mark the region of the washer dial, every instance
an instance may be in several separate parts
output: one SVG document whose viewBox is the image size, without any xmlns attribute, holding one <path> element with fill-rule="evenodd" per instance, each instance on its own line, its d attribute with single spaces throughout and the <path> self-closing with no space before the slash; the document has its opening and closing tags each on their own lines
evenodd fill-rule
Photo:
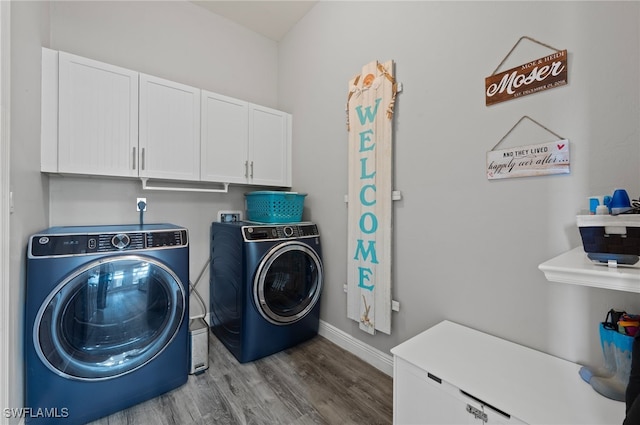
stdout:
<svg viewBox="0 0 640 425">
<path fill-rule="evenodd" d="M 123 249 L 130 245 L 130 238 L 127 234 L 121 233 L 123 234 L 117 234 L 112 237 L 111 242 L 112 246 L 113 246 L 118 249 Z"/>
</svg>

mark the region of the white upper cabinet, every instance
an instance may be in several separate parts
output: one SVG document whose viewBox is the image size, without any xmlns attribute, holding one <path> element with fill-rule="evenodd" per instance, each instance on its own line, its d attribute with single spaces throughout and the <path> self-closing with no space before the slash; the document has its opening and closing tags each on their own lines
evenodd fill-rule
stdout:
<svg viewBox="0 0 640 425">
<path fill-rule="evenodd" d="M 113 176 L 136 176 L 134 151 L 138 143 L 138 73 L 130 70 L 102 63 L 63 52 L 59 52 L 58 85 L 59 92 L 57 166 L 57 172 Z"/>
<path fill-rule="evenodd" d="M 41 172 L 105 176 L 138 177 L 145 179 L 243 184 L 283 187 L 291 187 L 291 115 L 286 113 L 182 84 L 63 52 L 42 48 Z"/>
<path fill-rule="evenodd" d="M 201 180 L 211 181 L 270 186 L 291 186 L 291 115 L 281 111 L 256 105 L 236 99 L 209 92 L 203 91 L 202 99 L 201 162 Z"/>
<path fill-rule="evenodd" d="M 291 186 L 291 115 L 281 111 L 256 105 L 250 103 L 249 108 L 249 179 L 250 184 L 273 186 Z"/>
<path fill-rule="evenodd" d="M 201 180 L 206 181 L 234 183 L 248 183 L 248 134 L 249 104 L 243 101 L 203 90 L 202 95 L 201 142 Z"/>
<path fill-rule="evenodd" d="M 186 180 L 197 181 L 200 177 L 200 89 L 140 73 L 139 162 L 139 176 L 143 177 L 176 180 Z"/>
</svg>

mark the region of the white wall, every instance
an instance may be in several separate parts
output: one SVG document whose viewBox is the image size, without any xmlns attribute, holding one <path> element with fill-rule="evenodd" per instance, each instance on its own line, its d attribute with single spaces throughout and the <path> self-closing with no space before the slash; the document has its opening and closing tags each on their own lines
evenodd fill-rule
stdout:
<svg viewBox="0 0 640 425">
<path fill-rule="evenodd" d="M 277 44 L 270 40 L 189 2 L 181 0 L 165 1 L 51 1 L 51 48 L 61 50 L 186 84 L 271 107 L 277 107 Z"/>
<path fill-rule="evenodd" d="M 11 78 L 10 145 L 11 155 L 10 184 L 13 195 L 14 211 L 10 216 L 10 278 L 9 285 L 12 333 L 10 346 L 1 348 L 9 351 L 9 356 L 12 366 L 10 370 L 12 384 L 9 390 L 11 405 L 2 407 L 21 407 L 23 399 L 22 361 L 23 318 L 26 242 L 29 235 L 47 226 L 48 204 L 47 194 L 48 186 L 46 179 L 40 175 L 39 168 L 40 133 L 39 129 L 40 115 L 40 66 L 41 46 L 48 39 L 49 25 L 48 5 L 40 2 L 11 2 Z M 17 422 L 17 417 L 11 420 Z"/>
<path fill-rule="evenodd" d="M 297 190 L 307 192 L 308 217 L 318 223 L 322 234 L 327 279 L 321 315 L 328 323 L 385 352 L 395 345 L 442 320 L 449 319 L 575 361 L 602 364 L 597 326 L 611 307 L 640 313 L 639 297 L 613 291 L 547 282 L 537 265 L 581 243 L 574 216 L 585 207 L 588 195 L 611 193 L 616 187 L 626 188 L 636 199 L 640 191 L 639 88 L 639 3 L 630 2 L 393 2 L 319 2 L 279 45 L 279 102 L 294 115 L 294 181 Z M 400 302 L 400 312 L 393 314 L 392 334 L 368 336 L 346 317 L 346 207 L 342 197 L 347 191 L 347 160 L 345 114 L 348 81 L 372 60 L 396 62 L 396 78 L 405 86 L 395 105 L 395 188 L 402 191 L 404 200 L 394 203 L 393 298 Z M 485 178 L 486 153 L 526 114 L 571 142 L 571 174 L 493 181 Z M 491 74 L 523 34 L 568 52 L 569 85 L 490 107 L 484 105 L 484 79 Z M 555 137 L 526 120 L 502 143 L 501 148 L 555 141 Z M 504 64 L 503 71 L 552 52 L 525 39 Z"/>
</svg>

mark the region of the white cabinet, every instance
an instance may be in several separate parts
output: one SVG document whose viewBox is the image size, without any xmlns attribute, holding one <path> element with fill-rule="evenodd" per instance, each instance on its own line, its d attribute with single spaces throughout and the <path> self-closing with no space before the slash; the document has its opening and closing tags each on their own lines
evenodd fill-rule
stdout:
<svg viewBox="0 0 640 425">
<path fill-rule="evenodd" d="M 42 48 L 41 172 L 106 176 L 141 177 L 146 188 L 146 179 L 199 182 L 227 183 L 291 187 L 291 114 L 205 91 L 193 87 L 63 52 Z"/>
<path fill-rule="evenodd" d="M 291 115 L 284 112 L 209 92 L 203 90 L 202 99 L 201 162 L 201 180 L 271 186 L 291 186 Z"/>
<path fill-rule="evenodd" d="M 394 357 L 394 424 L 524 424 L 621 424 L 624 418 L 625 404 L 608 399 L 595 392 L 579 375 L 580 365 L 447 321 L 446 320 L 392 349 Z"/>
<path fill-rule="evenodd" d="M 200 90 L 196 88 L 140 73 L 139 150 L 139 177 L 175 180 L 186 180 L 197 181 L 200 177 Z"/>
<path fill-rule="evenodd" d="M 438 378 L 402 359 L 396 359 L 394 366 L 394 424 L 427 424 L 448 425 L 471 424 L 524 424 L 508 414 L 492 408 L 467 395 L 449 383 Z"/>
<path fill-rule="evenodd" d="M 201 142 L 201 180 L 206 181 L 236 183 L 247 183 L 249 175 L 248 151 L 249 115 L 249 106 L 248 102 L 202 90 Z"/>
<path fill-rule="evenodd" d="M 397 359 L 394 364 L 394 422 L 398 424 L 463 424 L 468 423 L 470 418 L 466 413 L 464 408 L 449 392 L 441 388 L 443 384 L 434 381 L 422 370 L 401 359 Z M 451 386 L 445 382 L 444 386 Z"/>
<path fill-rule="evenodd" d="M 291 115 L 281 111 L 256 105 L 249 104 L 249 182 L 258 185 L 283 186 L 291 186 Z"/>
<path fill-rule="evenodd" d="M 48 106 L 47 114 L 43 113 L 43 140 L 50 140 L 42 152 L 42 167 L 44 171 L 112 176 L 135 176 L 135 152 L 138 142 L 138 73 L 125 69 L 62 52 L 57 52 L 46 49 L 43 53 L 43 63 L 51 72 L 43 77 L 43 109 Z M 58 97 L 57 101 L 52 98 L 56 93 Z"/>
</svg>

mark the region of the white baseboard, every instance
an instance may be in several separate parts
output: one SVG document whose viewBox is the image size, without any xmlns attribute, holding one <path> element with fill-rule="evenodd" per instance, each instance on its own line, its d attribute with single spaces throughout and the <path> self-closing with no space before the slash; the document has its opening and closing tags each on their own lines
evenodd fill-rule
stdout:
<svg viewBox="0 0 640 425">
<path fill-rule="evenodd" d="M 319 334 L 335 344 L 358 357 L 390 376 L 393 376 L 393 357 L 389 354 L 387 354 L 368 345 L 335 327 L 321 320 L 319 327 Z"/>
<path fill-rule="evenodd" d="M 389 354 L 387 354 L 368 345 L 324 321 L 320 320 L 318 334 L 322 336 L 330 341 L 380 370 L 389 376 L 393 376 L 393 357 Z M 209 313 L 205 318 L 208 324 L 212 323 Z"/>
</svg>

